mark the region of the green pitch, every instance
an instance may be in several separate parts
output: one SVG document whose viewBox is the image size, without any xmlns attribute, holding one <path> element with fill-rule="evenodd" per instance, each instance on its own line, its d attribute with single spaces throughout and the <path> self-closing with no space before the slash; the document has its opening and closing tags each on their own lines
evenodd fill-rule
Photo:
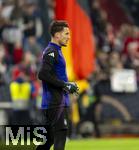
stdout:
<svg viewBox="0 0 139 150">
<path fill-rule="evenodd" d="M 122 139 L 99 139 L 85 140 L 69 141 L 66 146 L 66 150 L 139 150 L 139 138 L 137 139 L 126 139 L 120 138 Z"/>
<path fill-rule="evenodd" d="M 130 138 L 132 139 L 126 138 L 127 139 L 122 138 L 118 139 L 113 139 L 108 138 L 104 139 L 90 139 L 74 140 L 69 140 L 66 144 L 66 149 L 64 150 L 139 150 L 139 138 Z M 35 146 L 34 145 L 30 146 L 19 146 L 21 145 L 15 146 L 4 146 L 6 145 L 2 142 L 0 145 L 0 150 L 35 150 Z M 51 150 L 53 150 L 52 148 Z"/>
</svg>

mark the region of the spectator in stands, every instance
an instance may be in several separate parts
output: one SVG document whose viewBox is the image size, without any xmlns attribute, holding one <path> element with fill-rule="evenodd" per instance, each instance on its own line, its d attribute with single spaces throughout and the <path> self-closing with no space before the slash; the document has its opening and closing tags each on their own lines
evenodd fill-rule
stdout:
<svg viewBox="0 0 139 150">
<path fill-rule="evenodd" d="M 23 75 L 21 76 L 20 74 L 20 77 L 19 77 L 15 80 L 10 83 L 10 90 L 12 102 L 13 110 L 11 115 L 10 122 L 13 125 L 26 125 L 31 124 L 31 120 L 29 112 L 30 108 L 31 95 L 32 89 L 30 82 L 29 83 L 26 79 L 26 75 L 21 74 Z"/>
<path fill-rule="evenodd" d="M 128 51 L 128 55 L 124 62 L 124 67 L 130 69 L 134 69 L 136 72 L 137 78 L 137 82 L 139 82 L 139 58 L 138 43 L 136 42 L 133 43 L 133 42 L 129 44 L 127 49 Z"/>
<path fill-rule="evenodd" d="M 125 68 L 136 69 L 136 67 L 139 67 L 139 56 L 138 47 L 138 43 L 137 42 L 133 42 L 129 44 L 128 45 L 127 49 L 128 51 L 127 50 L 128 54 L 127 58 L 125 62 Z"/>
<path fill-rule="evenodd" d="M 23 19 L 24 30 L 24 34 L 25 38 L 28 38 L 30 36 L 36 36 L 36 17 L 34 13 L 35 13 L 36 7 L 35 3 L 31 2 L 27 2 L 29 3 L 26 3 L 25 7 L 24 7 L 22 19 Z"/>
<path fill-rule="evenodd" d="M 106 30 L 105 25 L 107 25 L 103 22 L 105 22 L 107 17 L 105 12 L 102 10 L 101 9 L 100 5 L 98 0 L 92 0 L 90 5 L 91 7 L 91 17 L 92 23 L 94 27 L 94 32 L 95 30 L 96 35 L 105 33 L 105 28 Z"/>
<path fill-rule="evenodd" d="M 94 30 L 94 32 L 96 36 L 97 47 L 100 48 L 102 48 L 103 44 L 104 45 L 106 41 L 105 42 L 106 35 L 106 31 L 107 21 L 108 23 L 107 19 L 107 15 L 105 11 L 101 9 L 100 5 L 98 0 L 92 0 L 90 3 L 90 7 L 91 7 L 90 9 L 91 19 Z"/>
<path fill-rule="evenodd" d="M 1 16 L 7 20 L 9 20 L 11 15 L 12 9 L 13 11 L 14 6 L 12 1 L 2 1 L 2 9 Z"/>
<path fill-rule="evenodd" d="M 22 77 L 22 75 L 26 75 L 26 76 L 29 82 L 30 81 L 36 76 L 37 69 L 36 64 L 36 60 L 34 56 L 28 51 L 29 52 L 25 52 L 23 57 L 22 62 L 17 65 L 14 66 L 12 70 L 12 79 L 15 80 L 16 80 L 17 77 L 21 75 Z"/>
<path fill-rule="evenodd" d="M 23 58 L 23 55 L 24 51 L 23 53 L 22 43 L 20 42 L 16 42 L 14 47 L 13 56 L 13 63 L 16 64 L 20 64 Z"/>
<path fill-rule="evenodd" d="M 36 79 L 34 79 L 36 75 L 36 69 L 34 57 L 30 52 L 25 52 L 24 55 L 22 62 L 14 66 L 12 70 L 12 78 L 13 80 L 10 85 L 11 96 L 12 98 L 14 108 L 11 117 L 10 123 L 13 124 L 23 125 L 32 124 L 32 120 L 30 117 L 30 112 L 29 110 L 31 109 L 32 97 L 34 100 L 37 95 L 36 96 L 34 84 L 31 82 Z M 26 118 L 24 117 L 25 115 L 26 117 Z"/>
<path fill-rule="evenodd" d="M 6 23 L 6 19 L 1 16 L 1 9 L 0 11 L 0 39 L 2 42 L 2 33 Z"/>
<path fill-rule="evenodd" d="M 50 19 L 53 20 L 55 18 L 55 14 L 54 10 L 56 5 L 56 1 L 54 0 L 47 0 L 48 2 L 48 14 Z"/>
<path fill-rule="evenodd" d="M 8 61 L 9 65 L 13 64 L 14 62 L 13 57 L 14 49 L 16 49 L 16 47 L 15 47 L 17 43 L 22 43 L 22 39 L 23 37 L 22 32 L 18 27 L 18 26 L 13 25 L 11 21 L 8 20 L 3 29 L 2 34 L 2 39 L 4 44 L 6 48 Z"/>
<path fill-rule="evenodd" d="M 114 51 L 114 46 L 115 42 L 114 44 L 115 40 L 115 36 L 114 29 L 112 25 L 113 24 L 108 23 L 106 27 L 106 44 L 107 44 L 109 48 L 109 52 Z"/>
<path fill-rule="evenodd" d="M 128 54 L 128 50 L 126 49 L 128 49 L 128 45 L 131 43 L 135 43 L 136 41 L 137 45 L 139 45 L 139 28 L 135 26 L 129 26 L 128 31 L 129 34 L 125 37 L 124 45 L 123 52 L 126 58 Z M 139 46 L 138 46 L 137 51 L 139 51 Z"/>
<path fill-rule="evenodd" d="M 30 51 L 34 56 L 38 58 L 40 56 L 42 47 L 36 40 L 37 40 L 35 36 L 29 36 L 26 40 L 24 46 L 24 51 Z"/>
<path fill-rule="evenodd" d="M 97 57 L 97 61 L 96 66 L 97 64 L 96 68 L 97 66 L 95 74 L 95 80 L 97 81 L 101 80 L 105 80 L 109 78 L 109 71 L 110 73 L 109 66 L 109 62 L 108 64 L 109 60 L 109 54 L 107 52 L 103 51 L 98 51 Z"/>
<path fill-rule="evenodd" d="M 4 46 L 0 41 L 0 73 L 4 74 L 6 70 L 6 64 L 4 62 L 5 54 L 5 50 Z"/>
<path fill-rule="evenodd" d="M 16 0 L 12 2 L 14 3 L 14 5 L 13 3 L 14 7 L 12 11 L 10 16 L 10 20 L 12 21 L 14 25 L 18 25 L 18 26 L 21 30 L 23 26 L 22 22 L 23 10 L 25 6 L 25 1 L 24 0 L 20 1 L 22 0 Z"/>
<path fill-rule="evenodd" d="M 0 42 L 0 72 L 1 76 L 6 83 L 9 83 L 10 82 L 10 78 L 8 73 L 9 73 L 7 69 L 8 69 L 8 67 L 6 63 L 6 53 L 5 48 L 3 44 L 3 43 Z"/>
<path fill-rule="evenodd" d="M 120 53 L 116 51 L 112 51 L 114 52 L 111 52 L 109 58 L 110 56 L 109 63 L 110 70 L 115 69 L 122 69 L 123 67 L 123 63 L 120 56 Z"/>
</svg>

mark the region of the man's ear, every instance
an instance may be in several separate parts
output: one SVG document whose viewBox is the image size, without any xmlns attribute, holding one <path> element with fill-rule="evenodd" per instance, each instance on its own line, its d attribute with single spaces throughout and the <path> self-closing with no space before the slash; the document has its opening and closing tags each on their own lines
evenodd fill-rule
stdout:
<svg viewBox="0 0 139 150">
<path fill-rule="evenodd" d="M 60 37 L 60 33 L 58 32 L 56 32 L 55 35 L 56 38 L 59 38 Z"/>
</svg>

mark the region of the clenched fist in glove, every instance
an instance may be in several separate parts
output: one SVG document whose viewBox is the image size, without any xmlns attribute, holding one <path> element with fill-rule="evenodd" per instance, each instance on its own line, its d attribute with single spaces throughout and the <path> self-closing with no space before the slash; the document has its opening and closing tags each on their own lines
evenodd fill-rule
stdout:
<svg viewBox="0 0 139 150">
<path fill-rule="evenodd" d="M 77 93 L 78 93 L 79 88 L 78 87 L 76 83 L 72 82 L 66 82 L 65 84 L 64 91 L 68 92 L 66 93 L 72 93 L 70 94 Z"/>
</svg>

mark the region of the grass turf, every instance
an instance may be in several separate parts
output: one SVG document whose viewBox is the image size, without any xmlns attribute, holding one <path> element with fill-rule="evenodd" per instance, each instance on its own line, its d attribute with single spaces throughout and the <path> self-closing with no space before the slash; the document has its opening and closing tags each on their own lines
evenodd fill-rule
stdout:
<svg viewBox="0 0 139 150">
<path fill-rule="evenodd" d="M 90 139 L 74 140 L 69 140 L 66 144 L 66 149 L 64 150 L 139 150 L 139 138 L 134 138 L 128 139 L 130 138 L 123 139 L 125 138 L 116 139 L 112 139 L 109 138 L 105 139 Z M 3 144 L 2 142 L 0 145 L 0 150 L 35 150 L 35 146 L 34 145 L 30 146 L 19 146 L 21 145 L 15 146 L 5 146 L 4 142 Z"/>
<path fill-rule="evenodd" d="M 69 141 L 66 146 L 66 150 L 138 150 L 139 148 L 139 139 L 126 139 L 123 138 L 119 139 L 94 139 L 90 140 L 92 139 L 85 140 Z"/>
</svg>

